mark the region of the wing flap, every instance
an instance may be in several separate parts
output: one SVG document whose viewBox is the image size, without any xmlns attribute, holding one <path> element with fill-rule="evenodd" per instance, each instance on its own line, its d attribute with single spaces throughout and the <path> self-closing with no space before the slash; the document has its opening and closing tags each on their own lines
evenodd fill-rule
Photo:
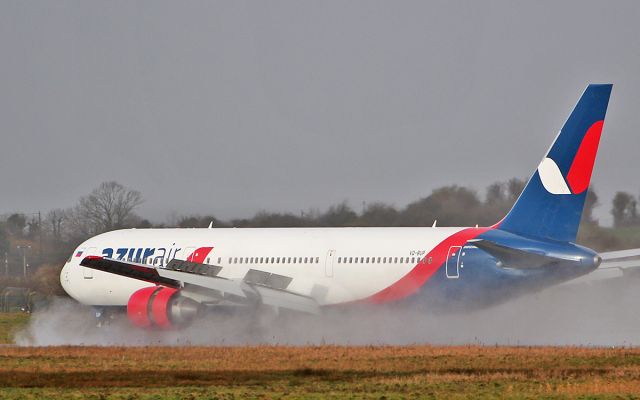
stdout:
<svg viewBox="0 0 640 400">
<path fill-rule="evenodd" d="M 181 288 L 186 285 L 193 287 L 202 288 L 197 295 L 202 296 L 205 291 L 212 300 L 219 300 L 221 296 L 232 295 L 251 303 L 256 302 L 276 307 L 316 314 L 321 311 L 316 300 L 311 297 L 285 290 L 293 278 L 258 270 L 250 270 L 243 279 L 228 279 L 217 275 L 223 267 L 211 265 L 177 260 L 173 260 L 164 268 L 156 268 L 140 264 L 111 259 L 98 256 L 89 256 L 82 260 L 81 265 L 90 268 L 147 282 L 177 288 Z"/>
<path fill-rule="evenodd" d="M 218 277 L 203 276 L 198 274 L 181 271 L 168 270 L 164 269 L 158 269 L 158 275 L 167 279 L 215 290 L 243 297 L 247 297 L 241 286 L 237 281 L 227 279 Z"/>
</svg>

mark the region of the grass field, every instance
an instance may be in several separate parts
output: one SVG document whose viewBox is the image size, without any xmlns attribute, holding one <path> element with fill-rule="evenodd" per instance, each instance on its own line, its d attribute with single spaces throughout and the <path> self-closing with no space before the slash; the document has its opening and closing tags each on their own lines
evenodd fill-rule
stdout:
<svg viewBox="0 0 640 400">
<path fill-rule="evenodd" d="M 640 349 L 614 349 L 527 347 L 492 347 L 472 346 L 452 347 L 408 346 L 342 347 L 338 346 L 296 347 L 263 346 L 251 347 L 47 347 L 26 348 L 6 346 L 0 348 L 0 398 L 92 398 L 96 399 L 239 398 L 507 398 L 640 398 Z M 24 317 L 0 315 L 0 320 L 11 320 L 19 324 L 25 321 Z M 0 326 L 5 330 L 12 324 L 3 322 Z"/>
<path fill-rule="evenodd" d="M 0 313 L 0 344 L 8 344 L 12 343 L 13 336 L 14 332 L 24 326 L 29 320 L 30 315 L 25 313 Z"/>
</svg>

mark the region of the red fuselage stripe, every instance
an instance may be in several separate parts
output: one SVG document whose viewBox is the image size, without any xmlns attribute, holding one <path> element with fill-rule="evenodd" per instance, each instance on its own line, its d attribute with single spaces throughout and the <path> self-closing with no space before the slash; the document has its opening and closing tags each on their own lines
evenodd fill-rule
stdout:
<svg viewBox="0 0 640 400">
<path fill-rule="evenodd" d="M 381 303 L 392 302 L 406 298 L 416 293 L 433 275 L 441 266 L 445 264 L 449 254 L 449 249 L 453 246 L 462 246 L 469 240 L 474 238 L 490 229 L 486 228 L 467 228 L 462 230 L 447 238 L 440 243 L 425 256 L 426 263 L 421 261 L 406 275 L 392 285 L 365 299 L 364 302 Z"/>
</svg>

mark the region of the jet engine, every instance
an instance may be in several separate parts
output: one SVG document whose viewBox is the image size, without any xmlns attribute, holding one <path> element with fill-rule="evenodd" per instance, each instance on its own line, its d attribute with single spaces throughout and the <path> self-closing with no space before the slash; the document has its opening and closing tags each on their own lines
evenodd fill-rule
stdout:
<svg viewBox="0 0 640 400">
<path fill-rule="evenodd" d="M 127 317 L 134 326 L 142 328 L 155 328 L 168 329 L 188 325 L 196 316 L 199 312 L 201 307 L 200 303 L 190 298 L 180 295 L 180 290 L 162 286 L 154 286 L 141 289 L 135 292 L 130 298 L 127 305 Z"/>
</svg>

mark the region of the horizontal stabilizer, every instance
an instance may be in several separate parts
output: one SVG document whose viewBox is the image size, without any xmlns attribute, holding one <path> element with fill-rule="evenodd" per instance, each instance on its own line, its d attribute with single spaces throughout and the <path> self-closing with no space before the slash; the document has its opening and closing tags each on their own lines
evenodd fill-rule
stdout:
<svg viewBox="0 0 640 400">
<path fill-rule="evenodd" d="M 552 256 L 533 251 L 520 249 L 504 246 L 488 240 L 480 240 L 469 241 L 470 243 L 490 254 L 502 262 L 503 267 L 517 269 L 532 269 L 546 267 L 560 262 L 565 263 L 568 261 L 579 262 L 573 259 L 565 259 Z"/>
</svg>

